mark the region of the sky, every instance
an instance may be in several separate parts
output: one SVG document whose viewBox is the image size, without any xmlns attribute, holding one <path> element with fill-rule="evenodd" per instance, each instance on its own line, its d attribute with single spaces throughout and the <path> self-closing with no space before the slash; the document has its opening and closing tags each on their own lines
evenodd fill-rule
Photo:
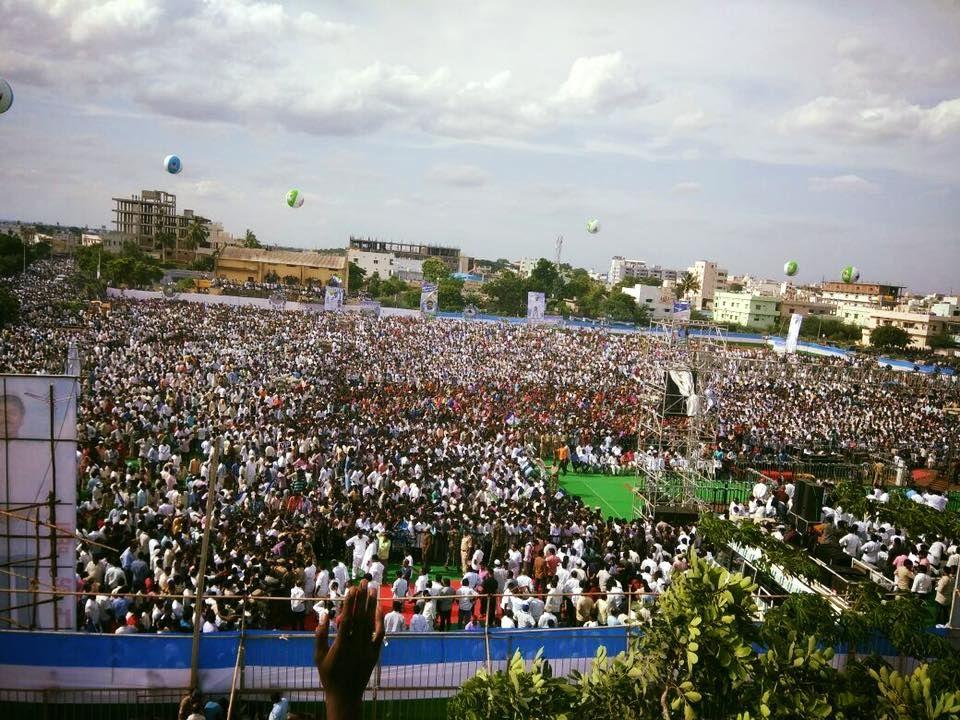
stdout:
<svg viewBox="0 0 960 720">
<path fill-rule="evenodd" d="M 14 106 L 0 117 L 0 218 L 110 226 L 113 197 L 156 188 L 177 194 L 179 205 L 221 222 L 236 235 L 251 227 L 264 243 L 313 248 L 344 246 L 349 235 L 457 246 L 469 255 L 487 258 L 552 257 L 556 236 L 564 236 L 564 261 L 605 272 L 613 254 L 682 269 L 698 259 L 716 260 L 731 272 L 779 278 L 784 260 L 798 260 L 800 283 L 836 278 L 847 263 L 861 267 L 863 280 L 904 284 L 916 291 L 960 291 L 960 0 L 777 2 L 501 1 L 259 2 L 236 0 L 0 0 L 0 73 L 15 90 Z M 165 174 L 161 160 L 172 152 L 183 158 L 182 174 Z M 285 192 L 296 186 L 307 200 L 299 210 L 284 205 Z M 600 233 L 585 233 L 589 218 L 600 219 Z"/>
</svg>

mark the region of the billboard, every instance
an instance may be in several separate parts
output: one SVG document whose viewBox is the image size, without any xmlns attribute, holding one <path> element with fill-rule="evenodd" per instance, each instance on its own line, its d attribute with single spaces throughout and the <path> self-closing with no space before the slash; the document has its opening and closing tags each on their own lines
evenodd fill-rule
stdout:
<svg viewBox="0 0 960 720">
<path fill-rule="evenodd" d="M 802 315 L 792 312 L 790 322 L 789 329 L 785 344 L 785 352 L 788 354 L 796 353 L 799 335 L 803 319 Z"/>
<path fill-rule="evenodd" d="M 546 305 L 545 294 L 542 292 L 528 291 L 527 316 L 529 322 L 539 322 L 543 320 L 545 315 Z"/>
<path fill-rule="evenodd" d="M 434 283 L 424 283 L 421 287 L 420 308 L 421 312 L 428 315 L 436 315 L 438 308 L 438 285 Z"/>
<path fill-rule="evenodd" d="M 53 600 L 52 593 L 36 594 L 30 591 L 34 586 L 43 591 L 75 589 L 77 481 L 76 403 L 79 383 L 77 377 L 0 375 L 0 511 L 0 566 L 6 570 L 0 577 L 0 626 L 22 629 L 75 629 L 75 600 L 70 596 Z"/>
<path fill-rule="evenodd" d="M 324 303 L 324 310 L 328 312 L 338 312 L 343 304 L 343 298 L 344 292 L 342 287 L 328 286 L 325 288 Z"/>
<path fill-rule="evenodd" d="M 689 301 L 675 301 L 673 304 L 673 319 L 687 320 L 691 320 L 691 305 Z"/>
</svg>

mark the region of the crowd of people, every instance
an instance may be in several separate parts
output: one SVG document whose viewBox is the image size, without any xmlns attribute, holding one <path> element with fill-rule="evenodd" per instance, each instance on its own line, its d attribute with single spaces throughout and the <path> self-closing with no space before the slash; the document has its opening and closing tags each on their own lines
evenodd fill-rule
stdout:
<svg viewBox="0 0 960 720">
<path fill-rule="evenodd" d="M 342 314 L 318 314 L 156 301 L 113 300 L 109 314 L 66 317 L 58 302 L 71 285 L 59 286 L 56 277 L 71 272 L 66 260 L 33 265 L 16 285 L 24 309 L 21 322 L 0 334 L 0 371 L 24 373 L 61 371 L 70 341 L 82 349 L 81 396 L 78 401 L 79 530 L 77 577 L 80 627 L 97 632 L 181 632 L 200 622 L 205 633 L 245 626 L 302 628 L 336 607 L 351 583 L 364 577 L 385 599 L 388 632 L 482 626 L 523 627 L 641 623 L 648 605 L 685 566 L 687 550 L 699 544 L 696 528 L 605 516 L 559 488 L 542 458 L 545 449 L 563 469 L 633 474 L 637 462 L 651 463 L 651 451 L 635 447 L 643 380 L 652 378 L 654 345 L 640 335 Z M 720 428 L 715 446 L 703 448 L 706 461 L 717 451 L 726 459 L 820 447 L 893 452 L 904 442 L 926 457 L 952 457 L 960 429 L 936 383 L 924 395 L 898 384 L 850 386 L 758 369 L 718 375 L 707 396 Z M 212 501 L 210 546 L 202 607 L 194 607 L 208 503 Z M 757 351 L 730 351 L 732 357 L 749 357 Z"/>
</svg>

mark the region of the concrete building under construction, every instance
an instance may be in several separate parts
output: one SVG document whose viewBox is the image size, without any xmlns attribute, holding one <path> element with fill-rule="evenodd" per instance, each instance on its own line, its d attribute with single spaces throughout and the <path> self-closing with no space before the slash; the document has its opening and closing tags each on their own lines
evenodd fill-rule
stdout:
<svg viewBox="0 0 960 720">
<path fill-rule="evenodd" d="M 159 249 L 157 235 L 167 229 L 175 235 L 177 247 L 185 240 L 189 226 L 195 219 L 204 220 L 194 215 L 193 210 L 184 209 L 181 215 L 177 213 L 176 195 L 158 190 L 143 190 L 140 195 L 132 195 L 128 198 L 114 198 L 113 223 L 116 231 L 134 241 L 145 251 L 151 252 Z"/>
</svg>

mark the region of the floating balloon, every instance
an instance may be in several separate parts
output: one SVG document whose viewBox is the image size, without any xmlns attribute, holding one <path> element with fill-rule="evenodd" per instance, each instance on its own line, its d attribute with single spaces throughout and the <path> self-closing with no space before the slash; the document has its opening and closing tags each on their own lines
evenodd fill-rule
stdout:
<svg viewBox="0 0 960 720">
<path fill-rule="evenodd" d="M 596 219 L 591 219 L 587 221 L 586 228 L 589 233 L 595 234 L 599 231 L 600 227 L 599 221 Z"/>
<path fill-rule="evenodd" d="M 302 206 L 304 202 L 303 194 L 297 189 L 291 189 L 286 196 L 286 203 L 292 208 L 298 208 Z"/>
<path fill-rule="evenodd" d="M 784 265 L 784 274 L 791 277 L 796 275 L 798 271 L 798 263 L 793 260 L 789 260 Z"/>
<path fill-rule="evenodd" d="M 8 110 L 9 110 L 12 105 L 13 99 L 13 92 L 11 87 L 7 81 L 0 76 L 0 115 Z"/>
<path fill-rule="evenodd" d="M 164 158 L 164 167 L 167 172 L 173 174 L 177 174 L 181 172 L 182 168 L 182 163 L 180 159 L 177 155 L 169 155 Z"/>
<path fill-rule="evenodd" d="M 847 265 L 841 271 L 841 280 L 845 283 L 854 283 L 858 281 L 860 277 L 860 273 L 859 269 L 851 265 Z"/>
</svg>

